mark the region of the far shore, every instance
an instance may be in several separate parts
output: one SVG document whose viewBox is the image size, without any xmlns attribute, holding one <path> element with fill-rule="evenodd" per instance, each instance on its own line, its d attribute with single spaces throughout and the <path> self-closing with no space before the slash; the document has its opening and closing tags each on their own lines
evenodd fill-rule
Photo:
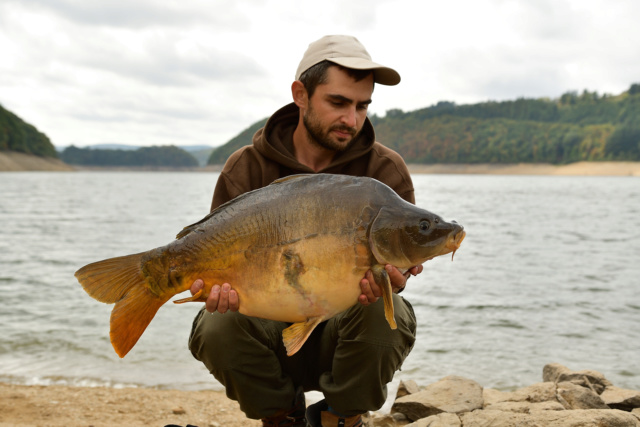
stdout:
<svg viewBox="0 0 640 427">
<path fill-rule="evenodd" d="M 563 165 L 541 164 L 530 163 L 506 164 L 408 164 L 409 169 L 412 174 L 472 174 L 495 175 L 553 175 L 576 176 L 640 176 L 640 162 L 591 162 L 584 161 Z M 220 172 L 222 165 L 210 165 L 198 168 L 164 168 L 142 167 L 138 168 L 122 167 L 84 167 L 68 165 L 57 159 L 43 158 L 21 153 L 2 151 L 0 155 L 0 172 L 39 171 L 108 171 L 112 172 L 131 171 L 147 172 L 152 171 Z"/>
</svg>

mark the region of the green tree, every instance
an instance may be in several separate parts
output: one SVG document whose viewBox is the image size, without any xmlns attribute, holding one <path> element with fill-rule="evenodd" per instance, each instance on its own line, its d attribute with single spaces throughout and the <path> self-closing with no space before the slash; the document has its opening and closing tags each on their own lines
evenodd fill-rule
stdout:
<svg viewBox="0 0 640 427">
<path fill-rule="evenodd" d="M 615 160 L 640 160 L 640 127 L 628 125 L 630 126 L 622 126 L 616 129 L 611 135 L 606 145 L 606 153 L 611 155 Z"/>
</svg>

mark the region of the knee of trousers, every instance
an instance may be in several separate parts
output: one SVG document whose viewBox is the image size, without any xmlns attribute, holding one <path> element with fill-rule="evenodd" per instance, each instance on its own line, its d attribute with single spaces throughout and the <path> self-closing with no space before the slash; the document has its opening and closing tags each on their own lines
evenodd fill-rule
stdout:
<svg viewBox="0 0 640 427">
<path fill-rule="evenodd" d="M 265 327 L 262 320 L 235 312 L 228 312 L 224 314 L 216 313 L 210 314 L 203 309 L 194 320 L 189 341 L 189 347 L 194 357 L 203 362 L 211 372 L 214 366 L 218 370 L 232 369 L 247 352 L 257 353 L 277 347 L 280 337 L 280 332 L 275 325 Z"/>
<path fill-rule="evenodd" d="M 386 319 L 384 311 L 384 303 L 381 297 L 376 303 L 366 306 L 357 304 L 336 318 L 338 333 L 342 339 L 352 340 L 382 345 L 406 347 L 410 350 L 415 340 L 416 332 L 416 318 L 412 307 L 408 301 L 394 293 L 393 297 L 394 307 L 394 317 L 398 329 L 392 329 Z"/>
</svg>

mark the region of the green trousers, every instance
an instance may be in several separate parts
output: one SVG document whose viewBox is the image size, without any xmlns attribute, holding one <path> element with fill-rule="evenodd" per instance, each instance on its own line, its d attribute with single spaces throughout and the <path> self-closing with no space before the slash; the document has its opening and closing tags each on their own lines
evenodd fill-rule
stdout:
<svg viewBox="0 0 640 427">
<path fill-rule="evenodd" d="M 416 331 L 416 319 L 411 305 L 401 297 L 394 294 L 395 318 L 399 329 L 392 330 L 385 319 L 382 297 L 375 303 L 365 307 L 359 303 L 342 313 L 320 324 L 299 351 L 293 356 L 287 356 L 282 340 L 282 330 L 291 324 L 251 317 L 232 312 L 208 314 L 204 309 L 195 317 L 189 343 L 190 349 L 195 358 L 203 363 L 218 381 L 224 385 L 228 397 L 239 402 L 240 408 L 248 418 L 259 419 L 293 406 L 297 388 L 301 387 L 306 391 L 316 390 L 322 392 L 328 404 L 338 413 L 349 416 L 379 409 L 386 402 L 387 386 L 413 347 Z"/>
</svg>

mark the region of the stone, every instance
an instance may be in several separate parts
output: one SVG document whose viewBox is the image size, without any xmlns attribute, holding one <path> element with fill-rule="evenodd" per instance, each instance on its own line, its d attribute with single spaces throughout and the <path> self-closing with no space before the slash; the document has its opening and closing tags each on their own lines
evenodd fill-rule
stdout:
<svg viewBox="0 0 640 427">
<path fill-rule="evenodd" d="M 469 413 L 465 413 L 460 416 L 463 427 L 483 427 L 487 426 L 496 427 L 596 427 L 639 427 L 640 423 L 632 414 L 617 410 L 600 410 L 591 409 L 587 410 L 551 411 L 536 411 L 535 413 L 527 414 L 490 410 L 477 410 Z"/>
<path fill-rule="evenodd" d="M 600 396 L 607 405 L 615 409 L 619 409 L 627 411 L 631 411 L 636 408 L 640 408 L 640 391 L 624 389 L 613 386 L 608 386 Z"/>
<path fill-rule="evenodd" d="M 413 423 L 407 425 L 406 427 L 461 427 L 462 425 L 460 419 L 457 414 L 445 413 L 441 413 L 441 414 L 430 416 L 419 420 Z"/>
<path fill-rule="evenodd" d="M 568 368 L 558 363 L 544 365 L 543 372 L 543 381 L 548 382 L 553 382 L 557 383 L 562 382 L 570 382 L 585 387 L 590 388 L 599 395 L 605 390 L 606 387 L 613 385 L 601 373 L 592 370 L 572 371 Z"/>
<path fill-rule="evenodd" d="M 186 410 L 184 408 L 180 407 L 175 407 L 172 409 L 172 413 L 176 415 L 181 415 L 186 414 Z"/>
<path fill-rule="evenodd" d="M 552 382 L 547 382 L 543 383 L 537 383 L 527 387 L 516 390 L 512 392 L 503 392 L 492 389 L 484 389 L 483 394 L 484 403 L 485 407 L 500 402 L 530 402 L 532 403 L 550 401 L 556 401 L 556 385 Z"/>
<path fill-rule="evenodd" d="M 557 401 L 552 401 L 531 403 L 530 413 L 537 411 L 559 411 L 566 410 L 564 406 Z"/>
<path fill-rule="evenodd" d="M 419 390 L 417 383 L 413 380 L 408 380 L 406 381 L 402 380 L 399 384 L 396 395 L 396 399 L 400 397 L 404 397 L 404 396 L 417 393 Z"/>
<path fill-rule="evenodd" d="M 610 409 L 610 407 L 605 403 L 601 397 L 590 388 L 585 388 L 574 383 L 565 381 L 557 383 L 557 393 L 560 401 L 566 409 Z"/>
<path fill-rule="evenodd" d="M 555 410 L 565 410 L 564 406 L 555 400 L 554 401 L 538 402 L 533 403 L 524 401 L 512 402 L 499 402 L 489 405 L 485 405 L 484 409 L 505 411 L 528 414 L 536 411 Z"/>
<path fill-rule="evenodd" d="M 371 427 L 395 427 L 404 426 L 409 424 L 409 420 L 402 414 L 387 414 L 381 415 L 372 413 L 363 416 L 363 421 L 366 426 Z"/>
<path fill-rule="evenodd" d="M 399 412 L 404 414 L 412 421 L 414 421 L 444 412 L 453 413 L 460 413 L 482 408 L 483 404 L 482 387 L 476 382 L 472 380 L 457 376 L 448 376 L 435 383 L 429 385 L 417 393 L 401 397 L 396 399 L 392 407 L 391 412 Z"/>
</svg>

